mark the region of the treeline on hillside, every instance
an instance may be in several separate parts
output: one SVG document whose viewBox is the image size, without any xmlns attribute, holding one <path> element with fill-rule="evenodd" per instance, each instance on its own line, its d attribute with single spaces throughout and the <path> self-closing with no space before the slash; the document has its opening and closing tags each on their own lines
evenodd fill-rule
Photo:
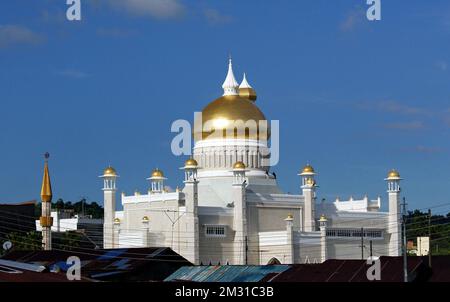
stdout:
<svg viewBox="0 0 450 302">
<path fill-rule="evenodd" d="M 433 254 L 448 254 L 450 250 L 450 213 L 443 215 L 433 215 L 429 218 L 428 212 L 422 212 L 418 210 L 408 212 L 406 219 L 406 231 L 407 239 L 416 241 L 418 237 L 427 237 L 431 232 L 431 241 L 430 246 Z"/>
<path fill-rule="evenodd" d="M 103 207 L 94 201 L 89 202 L 85 199 L 80 199 L 82 200 L 76 202 L 66 201 L 60 198 L 56 202 L 52 202 L 52 210 L 73 210 L 75 215 L 80 215 L 89 216 L 95 219 L 99 218 L 103 218 Z M 41 213 L 41 203 L 36 204 L 36 216 L 39 217 Z"/>
</svg>

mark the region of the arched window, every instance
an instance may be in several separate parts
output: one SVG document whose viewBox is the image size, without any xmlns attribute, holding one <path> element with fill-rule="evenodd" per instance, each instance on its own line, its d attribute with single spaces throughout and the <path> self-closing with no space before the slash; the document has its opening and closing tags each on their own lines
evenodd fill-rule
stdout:
<svg viewBox="0 0 450 302">
<path fill-rule="evenodd" d="M 280 265 L 281 263 L 277 258 L 273 257 L 274 258 L 271 258 L 267 264 L 268 265 Z"/>
</svg>

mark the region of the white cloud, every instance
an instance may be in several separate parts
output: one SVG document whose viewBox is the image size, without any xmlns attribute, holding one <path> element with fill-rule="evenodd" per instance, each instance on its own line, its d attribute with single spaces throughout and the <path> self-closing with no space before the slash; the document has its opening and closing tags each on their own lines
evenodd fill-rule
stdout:
<svg viewBox="0 0 450 302">
<path fill-rule="evenodd" d="M 39 34 L 34 32 L 28 28 L 23 26 L 15 25 L 0 25 L 0 48 L 6 48 L 11 46 L 23 44 L 32 45 L 39 44 L 45 40 L 43 36 Z"/>
<path fill-rule="evenodd" d="M 424 108 L 411 106 L 400 103 L 396 101 L 388 100 L 389 101 L 369 102 L 360 102 L 356 103 L 356 107 L 363 110 L 375 110 L 383 112 L 394 113 L 405 115 L 416 115 L 431 116 L 435 114 Z"/>
<path fill-rule="evenodd" d="M 112 5 L 115 9 L 120 10 L 124 10 L 128 13 L 138 16 L 147 17 L 151 17 L 161 19 L 165 19 L 176 18 L 182 16 L 185 12 L 185 7 L 180 0 L 111 0 L 107 2 Z"/>
</svg>

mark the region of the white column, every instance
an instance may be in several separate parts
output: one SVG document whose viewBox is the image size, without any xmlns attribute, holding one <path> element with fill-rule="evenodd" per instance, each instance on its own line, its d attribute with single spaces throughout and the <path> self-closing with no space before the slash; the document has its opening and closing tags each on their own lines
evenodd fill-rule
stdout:
<svg viewBox="0 0 450 302">
<path fill-rule="evenodd" d="M 304 205 L 304 231 L 307 232 L 311 232 L 315 230 L 315 223 L 313 215 L 314 211 L 314 189 L 312 186 L 306 185 L 303 187 Z"/>
<path fill-rule="evenodd" d="M 198 210 L 198 181 L 194 178 L 185 181 L 185 187 L 183 191 L 185 196 L 186 215 L 186 219 L 187 227 L 185 236 L 184 240 L 188 242 L 187 246 L 189 251 L 186 254 L 186 258 L 191 262 L 196 265 L 200 265 L 199 244 L 199 233 Z M 192 172 L 195 176 L 196 171 Z"/>
<path fill-rule="evenodd" d="M 42 229 L 42 243 L 44 250 L 50 250 L 52 249 L 52 245 L 51 228 L 53 224 L 53 219 L 51 216 L 51 202 L 47 202 L 43 201 L 41 207 L 42 205 L 41 213 L 40 222 Z"/>
<path fill-rule="evenodd" d="M 400 192 L 392 190 L 388 191 L 389 207 L 389 217 L 388 222 L 389 224 L 388 229 L 390 234 L 389 249 L 389 256 L 401 256 L 401 234 L 402 230 L 401 226 L 401 222 L 402 218 L 401 219 L 400 200 Z M 393 184 L 391 184 L 391 188 L 393 188 Z"/>
<path fill-rule="evenodd" d="M 293 217 L 290 213 L 287 218 L 285 220 L 286 224 L 287 240 L 287 251 L 284 264 L 293 264 L 294 262 L 294 236 L 293 221 Z"/>
<path fill-rule="evenodd" d="M 113 227 L 115 217 L 116 197 L 116 192 L 115 185 L 113 186 L 109 183 L 109 179 L 105 179 L 107 186 L 103 189 L 104 193 L 104 231 L 103 238 L 104 236 L 103 242 L 104 240 L 103 246 L 105 249 L 109 248 L 113 248 L 113 244 L 114 240 Z"/>
<path fill-rule="evenodd" d="M 234 262 L 235 265 L 246 265 L 246 253 L 247 227 L 246 205 L 245 198 L 245 185 L 242 180 L 242 177 L 235 177 L 238 182 L 234 182 L 232 190 L 233 191 L 234 213 L 234 229 L 235 231 L 234 248 L 235 259 Z"/>
<path fill-rule="evenodd" d="M 322 215 L 319 221 L 320 229 L 321 240 L 320 238 L 321 246 L 321 262 L 322 262 L 326 261 L 328 256 L 327 253 L 327 244 L 326 235 L 327 219 Z"/>
</svg>

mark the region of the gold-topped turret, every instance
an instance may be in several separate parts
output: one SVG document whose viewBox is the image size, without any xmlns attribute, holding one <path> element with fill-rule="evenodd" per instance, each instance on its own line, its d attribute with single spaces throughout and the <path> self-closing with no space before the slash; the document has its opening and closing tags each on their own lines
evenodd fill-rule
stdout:
<svg viewBox="0 0 450 302">
<path fill-rule="evenodd" d="M 158 168 L 157 168 L 153 170 L 151 176 L 151 178 L 164 178 L 164 175 L 162 171 Z"/>
<path fill-rule="evenodd" d="M 104 175 L 102 176 L 117 176 L 117 172 L 116 171 L 113 167 L 109 166 L 104 170 Z"/>
<path fill-rule="evenodd" d="M 51 182 L 49 173 L 48 164 L 49 153 L 45 153 L 45 159 L 44 172 L 41 190 L 41 198 L 42 202 L 51 202 L 52 198 L 52 193 Z"/>
<path fill-rule="evenodd" d="M 194 159 L 192 158 L 188 158 L 190 159 L 186 160 L 185 164 L 185 168 L 196 168 L 198 166 L 198 162 Z"/>
<path fill-rule="evenodd" d="M 308 164 L 301 170 L 300 175 L 305 174 L 314 174 L 315 172 L 314 168 L 309 164 Z"/>
<path fill-rule="evenodd" d="M 246 165 L 241 161 L 236 162 L 233 166 L 233 169 L 238 170 L 242 170 L 246 168 Z"/>
<path fill-rule="evenodd" d="M 394 169 L 390 170 L 388 174 L 387 179 L 400 179 L 400 175 L 398 171 Z"/>
</svg>

